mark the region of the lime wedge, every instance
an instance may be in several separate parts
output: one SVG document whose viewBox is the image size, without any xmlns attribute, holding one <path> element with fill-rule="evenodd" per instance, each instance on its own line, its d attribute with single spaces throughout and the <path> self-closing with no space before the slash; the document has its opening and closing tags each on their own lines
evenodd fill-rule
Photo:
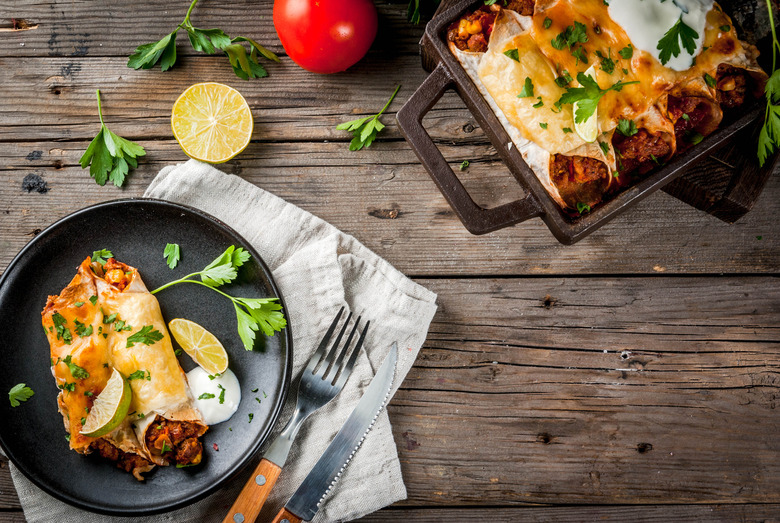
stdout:
<svg viewBox="0 0 780 523">
<path fill-rule="evenodd" d="M 594 142 L 597 138 L 599 132 L 597 119 L 598 113 L 598 109 L 596 109 L 592 115 L 588 119 L 581 123 L 577 123 L 575 118 L 574 127 L 576 132 L 581 138 L 587 142 Z M 587 76 L 589 76 L 596 81 L 596 70 L 595 64 L 583 73 Z M 579 107 L 579 102 L 575 102 L 573 105 L 573 115 L 575 115 Z"/>
<path fill-rule="evenodd" d="M 220 374 L 228 368 L 228 356 L 221 342 L 211 333 L 199 324 L 183 318 L 172 319 L 169 324 L 169 328 L 173 336 L 185 352 L 201 367 L 210 374 Z"/>
<path fill-rule="evenodd" d="M 127 415 L 132 399 L 132 392 L 129 384 L 117 370 L 113 368 L 113 372 L 105 387 L 95 399 L 80 433 L 89 437 L 98 437 L 107 434 L 119 426 Z"/>
</svg>

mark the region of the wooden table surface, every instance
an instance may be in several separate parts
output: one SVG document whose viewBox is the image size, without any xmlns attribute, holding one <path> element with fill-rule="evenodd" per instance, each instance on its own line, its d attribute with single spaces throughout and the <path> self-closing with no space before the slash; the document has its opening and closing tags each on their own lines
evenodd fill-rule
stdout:
<svg viewBox="0 0 780 523">
<path fill-rule="evenodd" d="M 2 0 L 0 14 L 0 270 L 43 228 L 73 211 L 101 201 L 140 195 L 162 166 L 187 160 L 170 133 L 171 104 L 186 87 L 201 80 L 223 82 L 239 89 L 252 107 L 256 131 L 247 150 L 221 167 L 317 215 L 357 238 L 415 280 L 438 294 L 438 310 L 418 360 L 389 407 L 409 499 L 365 518 L 369 521 L 455 521 L 486 517 L 501 521 L 593 520 L 672 520 L 767 521 L 780 515 L 780 229 L 780 177 L 773 175 L 751 213 L 729 226 L 659 191 L 575 246 L 560 246 L 539 219 L 481 237 L 466 233 L 400 134 L 393 116 L 424 78 L 417 45 L 424 28 L 405 21 L 406 1 L 377 0 L 381 30 L 367 58 L 347 73 L 325 76 L 303 72 L 284 55 L 272 26 L 270 1 L 201 2 L 193 13 L 193 24 L 251 36 L 282 56 L 281 64 L 268 64 L 269 78 L 246 81 L 235 78 L 224 56 L 195 54 L 180 34 L 179 63 L 170 72 L 130 70 L 125 64 L 134 46 L 160 38 L 180 21 L 190 2 L 183 0 L 121 2 L 117 0 L 44 2 Z M 523 194 L 462 102 L 451 92 L 427 116 L 424 123 L 451 163 L 471 162 L 462 177 L 481 204 L 492 206 Z M 98 187 L 77 162 L 98 127 L 94 90 L 102 89 L 105 120 L 114 132 L 142 144 L 148 152 L 124 188 Z M 349 152 L 347 133 L 335 129 L 338 123 L 378 111 L 398 83 L 403 87 L 383 120 L 388 126 L 369 150 Z M 0 460 L 0 523 L 25 521 L 5 462 Z M 48 192 L 24 191 L 22 180 L 30 174 L 42 177 Z M 26 18 L 32 29 L 13 31 L 11 19 Z"/>
</svg>

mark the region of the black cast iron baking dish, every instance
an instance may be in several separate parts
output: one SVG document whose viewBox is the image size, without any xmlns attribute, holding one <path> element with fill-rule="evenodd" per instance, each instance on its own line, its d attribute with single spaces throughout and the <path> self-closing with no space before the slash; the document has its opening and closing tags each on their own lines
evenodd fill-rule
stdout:
<svg viewBox="0 0 780 523">
<path fill-rule="evenodd" d="M 423 67 L 432 72 L 397 114 L 399 127 L 412 148 L 466 228 L 473 234 L 484 234 L 540 216 L 558 240 L 567 245 L 577 242 L 649 195 L 682 175 L 688 166 L 706 157 L 747 127 L 758 125 L 756 121 L 763 115 L 763 99 L 755 102 L 736 119 L 727 122 L 696 146 L 675 157 L 648 177 L 595 208 L 589 213 L 573 218 L 563 211 L 548 194 L 515 147 L 508 147 L 511 139 L 472 81 L 449 49 L 446 34 L 448 27 L 465 13 L 484 4 L 482 0 L 455 0 L 441 6 L 427 26 L 420 44 Z M 526 194 L 524 198 L 489 209 L 484 208 L 475 203 L 422 125 L 423 118 L 448 89 L 455 89 Z M 748 11 L 733 21 L 739 30 L 741 25 L 760 26 L 758 10 Z M 740 37 L 758 46 L 762 53 L 761 65 L 766 69 L 765 58 L 771 51 L 766 42 L 751 41 L 750 34 L 740 31 Z M 727 13 L 732 13 L 730 2 L 725 0 L 722 4 Z M 775 156 L 768 164 L 773 164 L 778 160 Z M 746 153 L 755 155 L 754 150 Z"/>
</svg>

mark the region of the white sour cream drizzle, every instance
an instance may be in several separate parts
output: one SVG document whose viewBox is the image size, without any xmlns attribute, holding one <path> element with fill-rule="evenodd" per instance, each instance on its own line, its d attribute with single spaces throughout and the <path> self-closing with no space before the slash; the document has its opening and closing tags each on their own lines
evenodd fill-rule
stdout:
<svg viewBox="0 0 780 523">
<path fill-rule="evenodd" d="M 241 399 L 241 392 L 238 379 L 230 369 L 226 370 L 221 376 L 211 379 L 206 371 L 199 366 L 187 373 L 190 391 L 195 399 L 195 406 L 201 412 L 204 422 L 208 425 L 214 425 L 228 420 L 236 411 Z M 219 400 L 221 390 L 219 384 L 225 389 L 224 402 L 220 405 Z M 197 399 L 204 393 L 214 394 L 214 398 L 206 399 Z"/>
<path fill-rule="evenodd" d="M 690 55 L 684 47 L 680 44 L 680 54 L 676 57 L 672 55 L 665 66 L 676 71 L 682 71 L 690 68 L 694 57 L 700 53 L 703 44 L 706 15 L 713 7 L 713 0 L 609 0 L 608 12 L 611 18 L 624 29 L 635 48 L 645 51 L 659 60 L 658 43 L 682 16 L 682 21 L 697 33 L 699 37 L 695 40 L 696 48 L 694 54 Z"/>
</svg>

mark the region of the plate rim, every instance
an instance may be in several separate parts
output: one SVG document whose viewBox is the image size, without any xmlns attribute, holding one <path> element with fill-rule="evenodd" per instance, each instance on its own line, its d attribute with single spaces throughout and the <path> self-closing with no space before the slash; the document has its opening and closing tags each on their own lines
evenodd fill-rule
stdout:
<svg viewBox="0 0 780 523">
<path fill-rule="evenodd" d="M 266 443 L 277 424 L 288 396 L 292 378 L 293 356 L 293 339 L 289 314 L 286 314 L 287 324 L 284 330 L 286 348 L 285 369 L 282 382 L 280 397 L 271 414 L 271 421 L 266 429 L 247 450 L 246 456 L 218 478 L 209 486 L 174 502 L 146 509 L 142 507 L 130 509 L 113 509 L 81 500 L 60 492 L 41 481 L 24 465 L 19 462 L 14 452 L 10 451 L 0 435 L 0 448 L 21 473 L 36 486 L 56 499 L 77 508 L 104 515 L 119 516 L 148 516 L 172 511 L 195 503 L 215 492 L 243 471 L 255 457 L 262 446 Z M 5 284 L 11 271 L 37 242 L 62 224 L 81 215 L 101 208 L 136 204 L 140 203 L 172 208 L 195 215 L 225 230 L 231 235 L 241 240 L 244 248 L 248 250 L 263 271 L 273 291 L 278 298 L 285 312 L 287 312 L 286 304 L 270 269 L 254 247 L 241 235 L 223 221 L 204 211 L 188 205 L 157 198 L 143 197 L 128 197 L 101 202 L 77 210 L 57 220 L 48 226 L 25 245 L 14 257 L 0 276 L 0 289 Z"/>
</svg>

